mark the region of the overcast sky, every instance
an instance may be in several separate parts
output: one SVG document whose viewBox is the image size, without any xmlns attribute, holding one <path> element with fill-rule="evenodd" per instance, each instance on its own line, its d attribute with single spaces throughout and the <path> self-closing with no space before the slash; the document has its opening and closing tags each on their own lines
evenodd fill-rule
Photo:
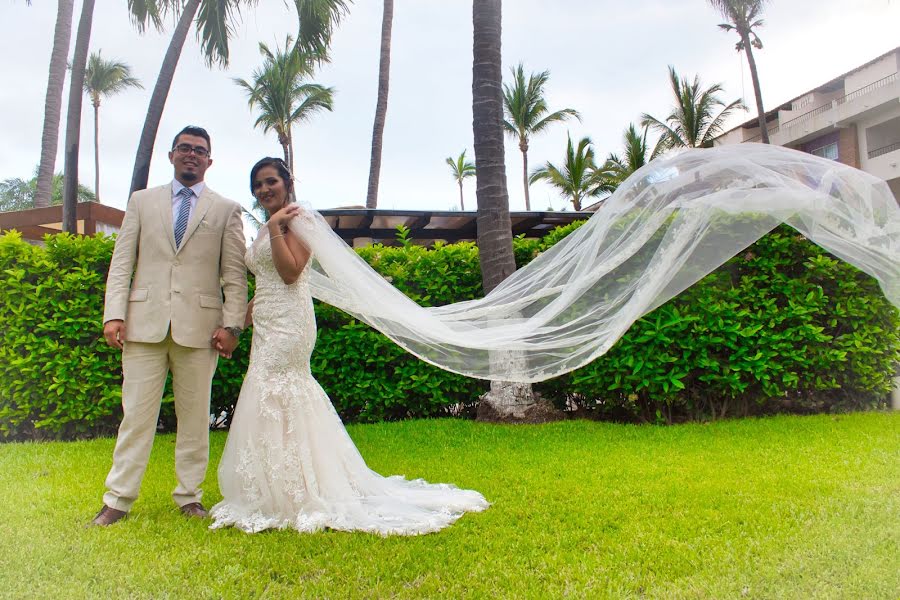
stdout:
<svg viewBox="0 0 900 600">
<path fill-rule="evenodd" d="M 727 100 L 743 97 L 752 107 L 753 93 L 744 57 L 733 50 L 736 36 L 719 31 L 720 17 L 702 0 L 505 0 L 503 8 L 503 72 L 522 60 L 528 70 L 551 70 L 547 96 L 552 110 L 570 106 L 580 111 L 584 120 L 560 125 L 532 140 L 529 165 L 562 161 L 568 130 L 573 138 L 590 135 L 600 158 L 620 148 L 623 129 L 644 111 L 663 118 L 672 105 L 666 67 L 673 64 L 680 74 L 724 84 Z M 470 0 L 396 0 L 394 16 L 390 91 L 378 208 L 449 210 L 458 203 L 458 192 L 444 159 L 465 149 L 473 157 L 471 120 L 472 11 Z M 151 186 L 170 181 L 172 172 L 166 156 L 173 135 L 185 124 L 201 124 L 212 134 L 214 164 L 205 177 L 210 187 L 249 206 L 248 175 L 250 166 L 263 155 L 282 155 L 275 136 L 253 128 L 254 116 L 232 77 L 248 78 L 260 61 L 257 42 L 282 43 L 297 21 L 281 1 L 263 0 L 255 12 L 246 12 L 232 45 L 229 69 L 206 68 L 193 32 L 185 45 L 160 127 L 150 177 Z M 357 0 L 333 39 L 333 61 L 314 76 L 316 82 L 336 88 L 334 113 L 324 113 L 295 129 L 296 167 L 300 196 L 319 209 L 365 203 L 376 92 L 382 2 Z M 785 102 L 900 45 L 900 0 L 771 0 L 764 13 L 766 24 L 759 32 L 766 47 L 756 55 L 766 107 Z M 0 0 L 0 46 L 3 84 L 0 88 L 0 179 L 31 176 L 39 160 L 43 110 L 56 9 L 55 1 Z M 173 27 L 139 36 L 129 22 L 123 1 L 99 0 L 96 5 L 91 49 L 128 63 L 145 87 L 104 100 L 100 110 L 101 198 L 104 203 L 124 209 L 138 140 L 149 98 Z M 85 98 L 82 118 L 81 183 L 93 187 L 92 107 Z M 511 210 L 524 210 L 518 144 L 507 138 L 507 168 Z M 566 203 L 551 189 L 539 183 L 531 191 L 533 209 L 562 208 Z M 467 207 L 474 207 L 474 180 L 465 185 Z M 56 169 L 61 172 L 65 122 L 64 113 Z M 742 112 L 729 122 L 732 127 L 753 116 Z M 75 27 L 82 3 L 75 2 Z"/>
</svg>

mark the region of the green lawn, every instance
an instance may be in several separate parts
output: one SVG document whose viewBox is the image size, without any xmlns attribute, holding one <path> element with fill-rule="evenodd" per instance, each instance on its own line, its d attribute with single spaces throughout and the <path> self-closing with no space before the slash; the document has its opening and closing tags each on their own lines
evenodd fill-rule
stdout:
<svg viewBox="0 0 900 600">
<path fill-rule="evenodd" d="M 112 438 L 86 442 L 0 445 L 0 597 L 149 597 L 196 598 L 298 597 L 363 598 L 413 597 L 812 598 L 897 598 L 900 593 L 900 413 L 870 413 L 835 416 L 783 417 L 667 427 L 627 426 L 575 421 L 538 426 L 497 426 L 458 420 L 432 420 L 350 427 L 350 432 L 371 467 L 380 472 L 454 483 L 482 491 L 494 504 L 486 513 L 467 515 L 444 532 L 413 538 L 390 538 L 337 532 L 303 535 L 288 530 L 249 535 L 233 530 L 209 531 L 204 523 L 181 517 L 172 502 L 174 436 L 158 436 L 141 496 L 128 520 L 107 529 L 83 529 L 98 508 L 113 447 Z M 213 458 L 207 485 L 207 506 L 219 499 L 214 472 L 226 436 L 213 434 Z"/>
</svg>

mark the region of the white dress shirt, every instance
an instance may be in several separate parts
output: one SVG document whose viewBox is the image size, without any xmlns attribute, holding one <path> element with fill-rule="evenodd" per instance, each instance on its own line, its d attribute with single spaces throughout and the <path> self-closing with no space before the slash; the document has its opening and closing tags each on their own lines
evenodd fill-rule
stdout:
<svg viewBox="0 0 900 600">
<path fill-rule="evenodd" d="M 178 194 L 185 186 L 177 180 L 173 180 L 172 185 L 172 205 L 173 223 L 177 222 L 178 215 L 180 210 L 182 199 Z M 188 218 L 189 223 L 199 196 L 205 188 L 205 183 L 201 181 L 189 188 L 194 192 L 190 199 L 191 205 L 190 212 Z"/>
</svg>

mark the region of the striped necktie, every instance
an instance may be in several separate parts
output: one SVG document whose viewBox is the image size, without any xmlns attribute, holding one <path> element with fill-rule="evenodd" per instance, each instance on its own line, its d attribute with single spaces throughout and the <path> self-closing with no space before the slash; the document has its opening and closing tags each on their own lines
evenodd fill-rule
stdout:
<svg viewBox="0 0 900 600">
<path fill-rule="evenodd" d="M 193 191 L 189 187 L 184 187 L 178 192 L 178 196 L 181 200 L 181 204 L 174 227 L 174 234 L 176 245 L 176 249 L 180 247 L 184 235 L 187 227 L 190 214 L 191 204 L 191 199 L 193 195 Z"/>
</svg>

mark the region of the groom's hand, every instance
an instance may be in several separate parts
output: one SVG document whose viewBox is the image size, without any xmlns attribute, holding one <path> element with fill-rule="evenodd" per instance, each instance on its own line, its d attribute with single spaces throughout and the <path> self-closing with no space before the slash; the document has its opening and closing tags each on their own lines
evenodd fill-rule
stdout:
<svg viewBox="0 0 900 600">
<path fill-rule="evenodd" d="M 103 333 L 106 343 L 110 346 L 122 350 L 126 332 L 125 323 L 123 320 L 114 319 L 106 322 L 104 325 Z"/>
<path fill-rule="evenodd" d="M 238 343 L 238 338 L 223 328 L 218 328 L 213 334 L 211 342 L 211 346 L 218 352 L 221 357 L 226 358 L 231 358 L 232 354 Z"/>
</svg>

